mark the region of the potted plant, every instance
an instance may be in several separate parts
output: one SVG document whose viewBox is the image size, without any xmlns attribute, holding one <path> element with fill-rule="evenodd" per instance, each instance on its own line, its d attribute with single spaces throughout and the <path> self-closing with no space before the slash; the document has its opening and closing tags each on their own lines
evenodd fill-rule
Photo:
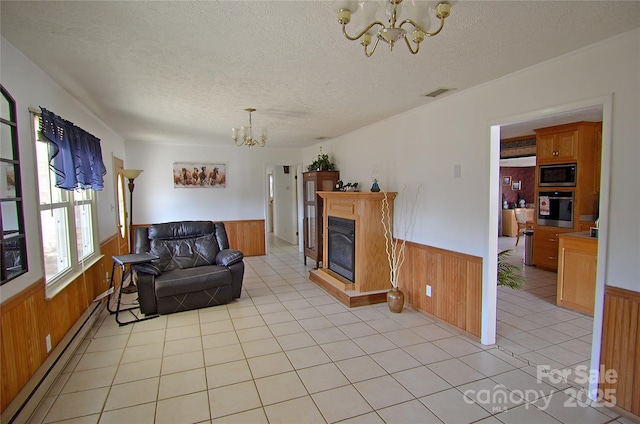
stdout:
<svg viewBox="0 0 640 424">
<path fill-rule="evenodd" d="M 322 153 L 322 148 L 320 148 L 320 153 L 317 157 L 312 163 L 313 164 L 308 165 L 308 171 L 333 171 L 335 168 L 334 164 L 330 160 L 328 155 Z"/>
<path fill-rule="evenodd" d="M 508 262 L 507 261 L 513 251 L 508 249 L 498 253 L 497 282 L 498 286 L 509 287 L 515 290 L 520 290 L 526 281 L 525 277 L 522 274 L 522 268 Z"/>
</svg>

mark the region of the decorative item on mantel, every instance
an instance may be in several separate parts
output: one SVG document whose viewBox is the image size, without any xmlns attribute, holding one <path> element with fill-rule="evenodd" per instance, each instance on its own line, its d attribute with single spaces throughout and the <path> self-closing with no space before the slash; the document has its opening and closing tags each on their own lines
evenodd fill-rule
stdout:
<svg viewBox="0 0 640 424">
<path fill-rule="evenodd" d="M 378 184 L 378 180 L 375 178 L 374 177 L 372 186 L 370 190 L 372 192 L 380 192 L 380 188 Z"/>
<path fill-rule="evenodd" d="M 390 281 L 393 288 L 387 292 L 387 300 L 388 306 L 391 312 L 396 313 L 402 312 L 404 305 L 404 294 L 398 287 L 398 281 L 399 273 L 405 259 L 405 247 L 408 233 L 411 226 L 415 213 L 417 202 L 422 185 L 420 185 L 417 190 L 412 209 L 408 211 L 407 196 L 408 188 L 404 187 L 402 195 L 402 204 L 398 215 L 399 221 L 404 223 L 402 242 L 398 242 L 393 236 L 393 218 L 390 213 L 390 207 L 386 191 L 382 191 L 384 197 L 381 204 L 382 216 L 381 220 L 384 230 L 385 246 L 386 252 L 390 267 Z M 408 213 L 408 217 L 404 215 Z"/>
<path fill-rule="evenodd" d="M 340 180 L 336 183 L 334 192 L 335 191 L 346 192 L 359 192 L 358 185 L 358 183 L 350 183 L 344 184 L 342 180 Z"/>
<path fill-rule="evenodd" d="M 317 159 L 312 162 L 312 164 L 308 165 L 308 171 L 331 171 L 335 170 L 335 166 L 330 160 L 328 155 L 322 153 L 322 147 L 320 147 L 320 154 L 318 154 Z"/>
</svg>

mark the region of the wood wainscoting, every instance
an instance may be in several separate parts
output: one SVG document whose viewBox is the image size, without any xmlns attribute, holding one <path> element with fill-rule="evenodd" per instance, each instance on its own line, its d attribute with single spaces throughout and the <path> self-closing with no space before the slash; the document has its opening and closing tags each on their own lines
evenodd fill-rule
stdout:
<svg viewBox="0 0 640 424">
<path fill-rule="evenodd" d="M 413 308 L 434 316 L 476 337 L 481 337 L 482 304 L 482 258 L 410 242 L 406 242 L 406 259 L 399 280 L 399 287 L 405 294 L 405 302 L 410 304 Z M 431 285 L 431 297 L 426 296 L 426 285 Z"/>
<path fill-rule="evenodd" d="M 640 293 L 615 287 L 607 286 L 605 290 L 604 317 L 601 346 L 601 366 L 606 370 L 615 370 L 617 374 L 617 381 L 602 381 L 602 373 L 601 375 L 600 388 L 607 401 L 615 401 L 616 406 L 630 412 L 636 416 L 640 416 Z"/>
<path fill-rule="evenodd" d="M 265 229 L 265 219 L 251 220 L 224 221 L 225 227 L 229 241 L 230 247 L 243 252 L 244 256 L 260 256 L 266 254 Z"/>
<path fill-rule="evenodd" d="M 118 254 L 118 240 L 116 235 L 102 242 L 100 250 L 103 257 L 75 279 L 53 298 L 48 300 L 45 297 L 45 284 L 42 278 L 18 294 L 0 305 L 0 329 L 2 342 L 0 348 L 2 365 L 1 370 L 0 412 L 4 411 L 48 357 L 45 339 L 47 335 L 51 334 L 52 352 L 91 304 L 96 296 L 109 288 L 109 282 L 106 277 L 106 273 L 111 271 L 112 261 L 111 256 Z M 115 281 L 121 281 L 118 273 Z"/>
</svg>

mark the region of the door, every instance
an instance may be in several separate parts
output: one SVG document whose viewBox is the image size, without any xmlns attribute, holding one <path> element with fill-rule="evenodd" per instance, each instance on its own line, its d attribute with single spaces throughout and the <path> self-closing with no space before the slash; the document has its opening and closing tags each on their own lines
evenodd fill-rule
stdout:
<svg viewBox="0 0 640 424">
<path fill-rule="evenodd" d="M 121 172 L 124 167 L 123 160 L 114 156 L 113 158 L 115 181 L 114 187 L 116 187 L 117 218 L 119 254 L 129 253 L 129 248 L 128 244 L 129 238 L 127 222 L 127 218 L 125 191 L 125 179 Z"/>
</svg>

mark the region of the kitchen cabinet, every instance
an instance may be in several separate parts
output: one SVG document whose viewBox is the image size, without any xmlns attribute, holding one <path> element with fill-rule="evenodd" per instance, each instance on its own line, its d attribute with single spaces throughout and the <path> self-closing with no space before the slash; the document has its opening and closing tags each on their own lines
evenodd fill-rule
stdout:
<svg viewBox="0 0 640 424">
<path fill-rule="evenodd" d="M 533 246 L 533 262 L 537 267 L 557 272 L 558 264 L 559 238 L 561 234 L 573 231 L 572 229 L 567 229 L 569 230 L 559 228 L 538 226 L 534 231 Z"/>
<path fill-rule="evenodd" d="M 554 132 L 548 133 L 542 132 L 536 137 L 537 155 L 537 160 L 538 164 L 557 163 L 565 163 L 577 160 L 578 130 L 568 130 L 570 131 Z"/>
<path fill-rule="evenodd" d="M 317 194 L 318 191 L 333 191 L 336 184 L 339 179 L 339 171 L 310 171 L 303 173 L 303 205 L 304 209 L 303 220 L 304 264 L 306 265 L 308 257 L 316 261 L 316 269 L 322 260 L 323 248 L 323 201 Z"/>
<path fill-rule="evenodd" d="M 563 307 L 592 316 L 594 312 L 597 259 L 597 239 L 589 237 L 589 232 L 564 233 L 559 236 L 557 291 L 557 305 Z"/>
<path fill-rule="evenodd" d="M 568 232 L 575 232 L 583 230 L 587 224 L 593 222 L 597 218 L 599 197 L 601 135 L 602 127 L 602 122 L 577 122 L 558 126 L 536 129 L 536 176 L 539 176 L 540 165 L 576 163 L 576 187 L 539 187 L 537 177 L 535 190 L 536 204 L 535 215 L 539 206 L 540 191 L 573 191 L 573 227 L 568 229 L 537 225 L 537 219 L 534 225 L 534 238 L 533 261 L 536 266 L 554 271 L 558 269 L 558 238 L 560 234 Z"/>
</svg>

